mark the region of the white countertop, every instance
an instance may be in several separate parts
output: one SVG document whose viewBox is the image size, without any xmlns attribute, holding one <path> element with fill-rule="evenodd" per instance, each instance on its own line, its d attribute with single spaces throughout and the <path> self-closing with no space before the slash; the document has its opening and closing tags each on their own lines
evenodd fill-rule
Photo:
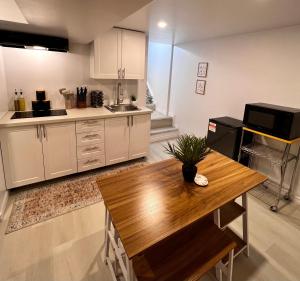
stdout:
<svg viewBox="0 0 300 281">
<path fill-rule="evenodd" d="M 121 112 L 112 112 L 104 107 L 100 108 L 88 108 L 78 109 L 76 108 L 67 110 L 67 115 L 59 116 L 45 117 L 29 118 L 15 119 L 11 119 L 11 118 L 15 112 L 11 111 L 7 112 L 0 120 L 0 128 L 4 127 L 8 127 L 30 125 L 42 124 L 53 123 L 66 122 L 70 121 L 85 120 L 99 118 L 108 118 L 124 116 L 145 114 L 149 114 L 153 111 L 145 107 L 138 107 L 141 109 L 137 111 Z"/>
</svg>

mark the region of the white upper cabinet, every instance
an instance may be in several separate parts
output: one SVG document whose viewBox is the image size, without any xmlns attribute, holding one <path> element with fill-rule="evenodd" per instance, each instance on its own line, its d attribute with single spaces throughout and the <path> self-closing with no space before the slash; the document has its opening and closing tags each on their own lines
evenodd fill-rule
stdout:
<svg viewBox="0 0 300 281">
<path fill-rule="evenodd" d="M 122 63 L 122 78 L 129 79 L 144 79 L 145 71 L 145 35 L 144 33 L 125 30 L 122 30 L 122 57 L 121 55 Z"/>
<path fill-rule="evenodd" d="M 144 33 L 114 28 L 95 40 L 94 41 L 91 46 L 90 63 L 90 73 L 92 78 L 105 79 L 144 79 L 145 73 L 145 57 L 146 55 L 145 50 L 146 38 Z"/>
<path fill-rule="evenodd" d="M 11 188 L 26 185 L 44 180 L 44 169 L 41 134 L 39 126 L 23 126 L 25 127 L 20 127 L 5 129 L 1 131 L 1 144 L 5 176 L 7 188 Z"/>
<path fill-rule="evenodd" d="M 128 160 L 129 135 L 129 125 L 130 127 L 129 120 L 129 115 L 124 117 L 119 117 L 107 119 L 105 121 L 105 140 L 106 162 L 107 165 L 113 164 L 121 162 Z"/>
<path fill-rule="evenodd" d="M 75 122 L 70 122 L 66 123 L 62 123 L 54 124 L 42 125 L 44 163 L 45 169 L 45 176 L 46 180 L 71 174 L 77 172 L 77 164 L 76 145 Z"/>
<path fill-rule="evenodd" d="M 113 29 L 106 33 L 100 38 L 97 39 L 92 43 L 90 53 L 91 51 L 90 58 L 90 72 L 92 78 L 111 79 L 118 79 L 118 70 L 120 71 L 121 58 L 119 53 L 119 46 L 122 42 L 119 42 L 119 30 Z"/>
<path fill-rule="evenodd" d="M 150 114 L 145 114 L 147 115 L 141 115 L 131 116 L 130 119 L 131 126 L 130 129 L 130 139 L 129 144 L 130 142 L 129 151 L 129 160 L 133 159 L 143 157 L 147 155 L 149 151 L 150 135 Z"/>
</svg>

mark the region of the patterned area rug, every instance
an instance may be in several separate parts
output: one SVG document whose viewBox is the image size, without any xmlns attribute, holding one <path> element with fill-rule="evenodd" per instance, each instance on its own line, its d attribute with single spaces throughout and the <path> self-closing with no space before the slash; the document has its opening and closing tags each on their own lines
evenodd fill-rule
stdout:
<svg viewBox="0 0 300 281">
<path fill-rule="evenodd" d="M 102 178 L 130 169 L 146 165 L 145 160 L 136 161 L 117 165 L 82 174 L 70 176 L 70 177 L 46 183 L 35 185 L 30 189 L 20 190 L 22 191 L 15 190 L 16 193 L 11 213 L 7 227 L 6 234 L 16 231 L 28 226 L 33 225 L 81 208 L 100 202 L 102 198 L 96 182 Z"/>
</svg>

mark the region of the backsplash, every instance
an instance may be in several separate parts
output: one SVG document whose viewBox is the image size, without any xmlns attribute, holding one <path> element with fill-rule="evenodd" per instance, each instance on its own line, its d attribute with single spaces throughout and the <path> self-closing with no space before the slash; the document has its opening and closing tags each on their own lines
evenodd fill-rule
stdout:
<svg viewBox="0 0 300 281">
<path fill-rule="evenodd" d="M 112 103 L 114 101 L 116 88 L 116 80 L 96 80 L 89 78 L 89 49 L 87 45 L 82 45 L 76 44 L 70 46 L 70 53 L 63 53 L 42 51 L 10 48 L 2 48 L 7 85 L 8 101 L 10 110 L 14 110 L 14 92 L 16 88 L 18 92 L 22 89 L 24 97 L 26 100 L 26 109 L 31 110 L 31 101 L 36 99 L 35 92 L 38 89 L 43 89 L 46 91 L 47 99 L 51 99 L 51 108 L 65 108 L 64 98 L 59 92 L 60 87 L 76 92 L 76 87 L 85 86 L 88 88 L 88 92 L 95 89 L 103 91 L 106 102 Z M 135 80 L 124 80 L 123 83 L 125 98 L 131 95 L 137 95 L 138 89 L 138 82 Z M 88 101 L 90 100 L 88 94 Z"/>
</svg>

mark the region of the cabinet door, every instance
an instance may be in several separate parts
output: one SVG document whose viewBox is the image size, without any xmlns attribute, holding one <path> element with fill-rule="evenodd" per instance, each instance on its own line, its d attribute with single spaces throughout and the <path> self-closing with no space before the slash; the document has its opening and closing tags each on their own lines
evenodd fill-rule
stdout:
<svg viewBox="0 0 300 281">
<path fill-rule="evenodd" d="M 91 78 L 108 79 L 118 79 L 118 70 L 121 66 L 119 35 L 119 31 L 116 29 L 112 29 L 99 38 L 95 39 L 93 44 L 91 54 Z"/>
<path fill-rule="evenodd" d="M 122 30 L 122 72 L 123 78 L 128 79 L 144 79 L 145 73 L 145 34 L 140 32 L 130 31 L 126 30 Z"/>
<path fill-rule="evenodd" d="M 1 130 L 1 144 L 5 177 L 7 188 L 12 188 L 38 182 L 44 180 L 44 172 L 43 157 L 42 144 L 40 132 L 37 126 L 27 126 L 25 127 L 20 127 L 5 129 Z"/>
<path fill-rule="evenodd" d="M 150 138 L 150 114 L 145 114 L 147 115 L 143 115 L 131 116 L 131 120 L 130 134 L 129 155 L 129 159 L 133 159 L 141 157 L 147 156 L 149 150 Z"/>
<path fill-rule="evenodd" d="M 105 141 L 106 163 L 108 165 L 113 164 L 128 160 L 129 138 L 129 117 L 115 117 L 117 118 L 105 119 Z"/>
<path fill-rule="evenodd" d="M 63 176 L 77 172 L 76 140 L 75 127 L 75 122 L 67 122 L 69 123 L 49 124 L 42 126 L 43 142 L 44 163 L 45 169 L 45 178 L 50 179 Z"/>
</svg>

